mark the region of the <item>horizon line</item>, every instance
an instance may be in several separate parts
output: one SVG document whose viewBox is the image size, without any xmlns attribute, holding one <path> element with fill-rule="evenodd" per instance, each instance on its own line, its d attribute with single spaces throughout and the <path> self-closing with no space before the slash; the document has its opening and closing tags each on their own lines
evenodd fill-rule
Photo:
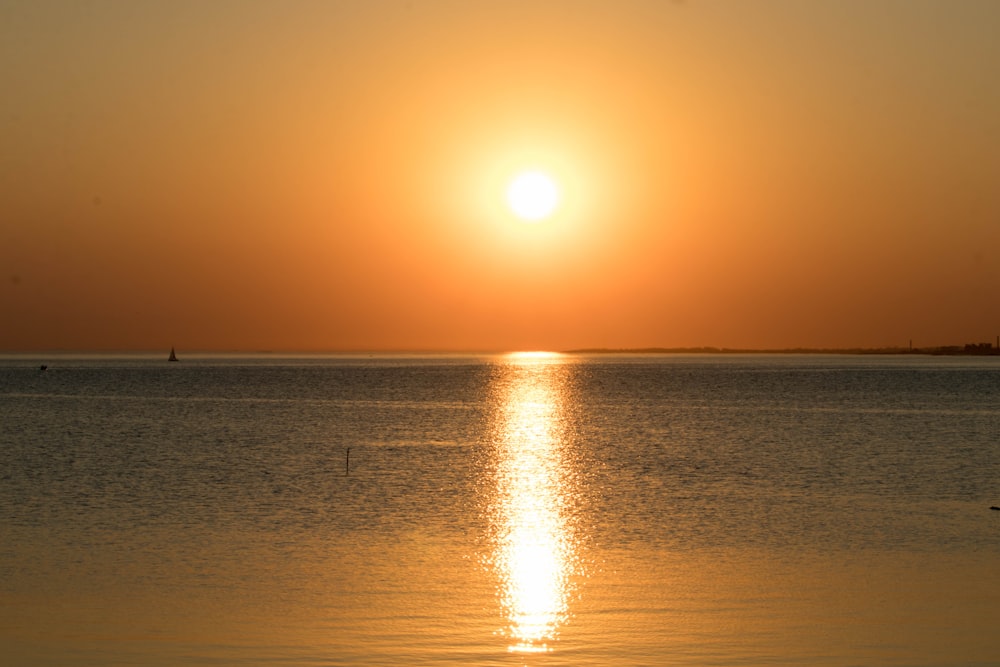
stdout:
<svg viewBox="0 0 1000 667">
<path fill-rule="evenodd" d="M 949 354 L 986 356 L 1000 355 L 1000 345 L 984 342 L 959 345 L 856 347 L 808 347 L 754 348 L 709 346 L 639 347 L 612 348 L 608 347 L 578 348 L 546 351 L 569 355 L 590 355 L 693 354 L 786 354 L 891 355 L 911 354 L 936 355 Z M 281 356 L 450 355 L 498 355 L 524 352 L 524 349 L 423 349 L 419 348 L 373 349 L 221 349 L 193 348 L 182 352 L 190 355 Z M 161 348 L 134 348 L 130 349 L 66 349 L 0 350 L 0 356 L 64 355 L 111 356 L 128 355 L 146 356 L 163 354 Z"/>
</svg>

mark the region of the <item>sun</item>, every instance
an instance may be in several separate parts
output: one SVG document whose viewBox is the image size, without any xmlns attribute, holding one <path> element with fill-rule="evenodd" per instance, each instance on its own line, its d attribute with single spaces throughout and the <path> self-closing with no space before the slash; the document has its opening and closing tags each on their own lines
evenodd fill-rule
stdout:
<svg viewBox="0 0 1000 667">
<path fill-rule="evenodd" d="M 543 171 L 535 170 L 528 170 L 520 172 L 514 176 L 507 189 L 507 201 L 511 210 L 519 219 L 530 222 L 539 222 L 551 216 L 558 207 L 560 199 L 560 192 L 556 181 L 548 174 Z"/>
</svg>

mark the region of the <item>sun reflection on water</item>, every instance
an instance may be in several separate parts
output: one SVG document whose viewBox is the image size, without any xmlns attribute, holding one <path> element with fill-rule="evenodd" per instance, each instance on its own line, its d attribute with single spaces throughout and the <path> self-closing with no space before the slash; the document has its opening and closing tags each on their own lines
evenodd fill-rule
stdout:
<svg viewBox="0 0 1000 667">
<path fill-rule="evenodd" d="M 558 357 L 534 354 L 509 356 L 496 385 L 494 457 L 496 489 L 490 517 L 493 528 L 493 565 L 500 580 L 499 595 L 507 620 L 506 634 L 511 642 L 509 650 L 515 652 L 550 652 L 561 627 L 568 617 L 573 575 L 578 566 L 570 510 L 573 500 L 564 411 L 566 367 Z"/>
</svg>

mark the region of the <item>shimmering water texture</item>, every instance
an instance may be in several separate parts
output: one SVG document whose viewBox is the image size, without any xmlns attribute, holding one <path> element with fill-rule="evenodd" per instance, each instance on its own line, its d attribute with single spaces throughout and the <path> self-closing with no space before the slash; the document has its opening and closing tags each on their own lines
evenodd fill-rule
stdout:
<svg viewBox="0 0 1000 667">
<path fill-rule="evenodd" d="M 509 622 L 506 632 L 512 643 L 508 650 L 515 652 L 549 652 L 569 612 L 573 576 L 581 573 L 573 515 L 581 493 L 571 452 L 572 440 L 566 432 L 567 420 L 564 411 L 567 371 L 555 358 L 542 356 L 514 356 L 503 368 L 503 375 L 495 384 L 494 421 L 492 449 L 496 488 L 489 511 L 493 540 L 492 566 L 500 580 L 501 601 Z"/>
<path fill-rule="evenodd" d="M 995 666 L 1000 652 L 1000 511 L 1000 409 L 1000 368 L 993 358 L 806 356 L 573 356 L 536 354 L 499 356 L 255 358 L 184 357 L 180 363 L 140 358 L 0 358 L 0 665 L 473 665 L 510 667 L 580 665 L 848 665 Z"/>
</svg>

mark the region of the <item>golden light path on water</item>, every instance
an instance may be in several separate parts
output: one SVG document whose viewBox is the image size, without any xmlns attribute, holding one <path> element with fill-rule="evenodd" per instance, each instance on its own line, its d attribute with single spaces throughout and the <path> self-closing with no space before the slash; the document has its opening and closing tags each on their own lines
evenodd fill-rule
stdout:
<svg viewBox="0 0 1000 667">
<path fill-rule="evenodd" d="M 533 353 L 507 356 L 499 379 L 495 418 L 495 496 L 491 514 L 494 534 L 493 565 L 500 580 L 499 594 L 507 620 L 506 634 L 512 643 L 507 649 L 513 652 L 551 652 L 561 625 L 568 619 L 573 576 L 578 567 L 574 531 L 569 514 L 573 501 L 571 462 L 569 458 L 564 415 L 566 368 L 558 356 Z"/>
</svg>

